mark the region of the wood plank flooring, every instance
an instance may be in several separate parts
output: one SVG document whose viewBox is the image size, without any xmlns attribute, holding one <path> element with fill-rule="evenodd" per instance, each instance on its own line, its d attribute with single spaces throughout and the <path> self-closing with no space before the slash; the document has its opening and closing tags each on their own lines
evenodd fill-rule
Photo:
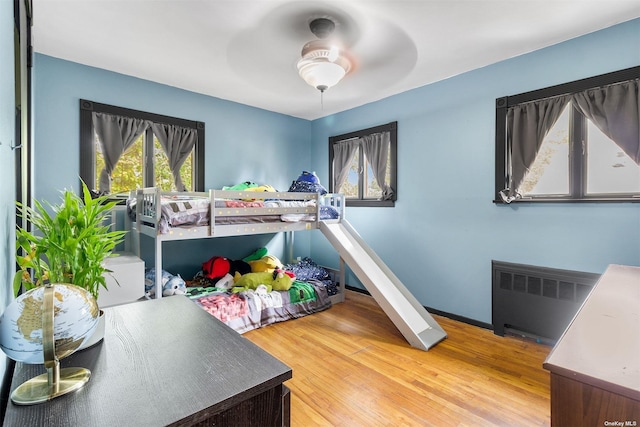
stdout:
<svg viewBox="0 0 640 427">
<path fill-rule="evenodd" d="M 370 296 L 347 290 L 346 301 L 320 313 L 245 333 L 245 337 L 293 368 L 293 379 L 286 382 L 291 391 L 291 423 L 292 427 L 321 426 L 536 426 L 550 426 L 549 374 L 541 366 L 551 347 L 514 337 L 499 337 L 487 330 L 439 316 L 434 316 L 449 336 L 427 352 L 412 348 L 377 304 Z"/>
</svg>

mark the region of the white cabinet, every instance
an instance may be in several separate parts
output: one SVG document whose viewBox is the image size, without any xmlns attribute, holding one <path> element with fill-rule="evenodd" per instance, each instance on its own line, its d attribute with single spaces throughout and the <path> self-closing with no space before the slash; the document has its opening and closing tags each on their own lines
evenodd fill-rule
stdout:
<svg viewBox="0 0 640 427">
<path fill-rule="evenodd" d="M 145 292 L 144 281 L 145 268 L 142 260 L 133 254 L 125 252 L 120 252 L 117 256 L 111 257 L 105 260 L 104 264 L 106 268 L 112 271 L 112 273 L 105 273 L 107 289 L 100 288 L 98 300 L 98 304 L 101 308 L 135 301 L 143 297 Z"/>
</svg>

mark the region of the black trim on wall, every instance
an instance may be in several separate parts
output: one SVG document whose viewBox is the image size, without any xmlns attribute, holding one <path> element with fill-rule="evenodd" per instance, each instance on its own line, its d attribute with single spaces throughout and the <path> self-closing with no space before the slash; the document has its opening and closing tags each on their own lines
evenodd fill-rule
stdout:
<svg viewBox="0 0 640 427">
<path fill-rule="evenodd" d="M 508 97 L 501 97 L 496 100 L 495 137 L 495 186 L 494 203 L 502 202 L 499 192 L 506 187 L 508 178 L 507 173 L 508 169 L 506 153 L 511 151 L 506 136 L 506 122 Z"/>
<path fill-rule="evenodd" d="M 189 128 L 198 128 L 198 124 L 200 122 L 163 115 L 127 108 L 114 106 L 81 99 L 80 102 L 80 106 L 81 110 L 85 110 L 93 112 L 98 112 L 153 121 L 152 122 L 169 124 Z M 202 123 L 201 129 L 204 129 L 204 123 Z"/>
<path fill-rule="evenodd" d="M 333 187 L 333 152 L 332 147 L 334 142 L 358 138 L 375 133 L 390 132 L 390 143 L 391 147 L 390 154 L 391 170 L 390 185 L 394 192 L 392 200 L 353 199 L 349 198 L 345 200 L 347 206 L 358 207 L 374 206 L 377 207 L 393 207 L 397 198 L 398 189 L 397 186 L 397 136 L 398 122 L 394 121 L 389 123 L 340 135 L 329 137 L 328 147 L 329 151 L 329 191 L 333 192 L 337 191 Z"/>
<path fill-rule="evenodd" d="M 444 317 L 474 326 L 489 330 L 493 330 L 493 325 L 491 324 L 472 319 L 447 312 L 435 309 L 427 306 L 423 306 L 429 313 Z M 370 296 L 372 295 L 366 290 L 361 288 L 355 287 L 349 285 L 345 285 L 345 289 Z"/>
<path fill-rule="evenodd" d="M 80 100 L 80 131 L 79 135 L 80 147 L 80 177 L 95 177 L 95 166 L 93 161 L 83 161 L 83 159 L 91 159 L 93 156 L 93 148 L 90 143 L 93 141 L 93 132 L 92 117 L 93 105 L 90 101 Z M 92 186 L 87 181 L 87 185 Z"/>
<path fill-rule="evenodd" d="M 553 86 L 510 96 L 504 97 L 507 101 L 506 108 L 529 101 L 580 92 L 589 89 L 615 83 L 636 79 L 640 76 L 640 66 L 629 68 L 599 75 L 574 81 Z"/>
<path fill-rule="evenodd" d="M 82 99 L 80 99 L 80 177 L 95 177 L 95 167 L 94 162 L 83 161 L 82 159 L 93 158 L 93 132 L 92 113 L 97 112 L 141 119 L 161 123 L 196 129 L 197 131 L 197 140 L 195 148 L 196 160 L 193 165 L 194 185 L 193 191 L 205 191 L 204 186 L 204 155 L 205 133 L 205 123 L 126 108 L 109 105 Z"/>
<path fill-rule="evenodd" d="M 336 136 L 329 137 L 330 145 L 334 142 L 344 140 L 356 138 L 376 133 L 386 132 L 392 129 L 397 129 L 397 121 L 395 122 L 391 122 L 387 124 L 377 126 L 344 134 Z"/>
<path fill-rule="evenodd" d="M 14 140 L 12 147 L 14 159 L 15 189 L 16 201 L 30 207 L 32 203 L 32 165 L 30 153 L 32 152 L 32 95 L 32 68 L 33 60 L 32 39 L 33 11 L 32 0 L 13 0 L 14 28 L 14 83 L 15 87 L 13 103 L 15 107 L 14 114 Z M 0 424 L 3 424 L 6 410 L 9 403 L 10 390 L 16 362 L 5 356 L 5 370 L 1 373 L 2 381 L 0 385 Z M 31 230 L 31 224 L 25 223 L 20 215 L 15 215 L 15 225 Z M 12 293 L 10 285 L 4 292 Z M 10 263 L 10 258 L 8 253 L 5 262 Z M 5 100 L 10 103 L 10 99 Z"/>
<path fill-rule="evenodd" d="M 510 96 L 501 97 L 496 99 L 495 154 L 495 190 L 493 203 L 504 204 L 499 192 L 507 186 L 507 153 L 511 151 L 507 144 L 506 125 L 507 109 L 516 105 L 536 100 L 579 92 L 593 88 L 626 81 L 636 79 L 640 76 L 640 66 L 629 68 L 553 86 Z M 563 198 L 558 200 L 548 199 L 537 199 L 536 202 L 564 202 L 568 203 L 633 201 L 635 200 L 610 198 L 598 199 L 571 199 Z"/>
</svg>

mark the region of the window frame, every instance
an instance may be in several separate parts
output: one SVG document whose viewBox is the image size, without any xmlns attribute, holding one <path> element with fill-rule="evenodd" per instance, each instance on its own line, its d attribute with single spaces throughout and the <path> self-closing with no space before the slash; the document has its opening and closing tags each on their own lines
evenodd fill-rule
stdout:
<svg viewBox="0 0 640 427">
<path fill-rule="evenodd" d="M 336 142 L 363 137 L 370 134 L 388 132 L 390 133 L 390 180 L 389 185 L 393 190 L 393 197 L 389 200 L 365 199 L 363 192 L 362 178 L 363 174 L 360 174 L 359 181 L 359 195 L 357 199 L 353 198 L 345 198 L 346 206 L 359 207 L 394 207 L 397 199 L 397 127 L 398 129 L 397 121 L 336 136 L 332 136 L 328 138 L 329 158 L 329 192 L 334 192 L 333 161 L 334 157 L 333 152 L 333 144 Z M 362 150 L 360 147 L 360 162 L 363 162 Z"/>
<path fill-rule="evenodd" d="M 197 133 L 197 140 L 194 147 L 193 174 L 193 187 L 190 191 L 200 192 L 204 191 L 204 158 L 205 124 L 201 122 L 183 119 L 116 106 L 80 99 L 80 179 L 88 184 L 95 182 L 96 176 L 95 164 L 94 133 L 92 114 L 96 112 L 147 120 L 154 122 L 173 125 L 195 129 Z M 154 173 L 145 166 L 145 182 L 148 182 L 149 175 Z M 148 139 L 149 128 L 145 132 L 145 138 Z"/>
<path fill-rule="evenodd" d="M 507 187 L 509 181 L 508 156 L 509 150 L 507 138 L 507 112 L 509 108 L 519 104 L 557 96 L 580 92 L 590 89 L 635 79 L 640 75 L 640 66 L 629 68 L 600 75 L 515 95 L 501 97 L 496 99 L 495 146 L 495 187 L 493 204 L 507 204 L 500 195 L 500 191 Z M 586 182 L 584 178 L 586 156 L 580 154 L 579 150 L 571 150 L 570 144 L 569 187 L 570 194 L 566 196 L 542 196 L 528 197 L 515 200 L 510 203 L 532 203 L 560 202 L 564 203 L 603 202 L 640 202 L 640 197 L 634 195 L 629 197 L 622 197 L 615 195 L 608 197 L 602 195 L 594 196 L 586 195 Z M 577 123 L 573 121 L 570 122 L 571 132 L 583 140 L 582 135 L 586 132 L 587 120 L 583 119 Z M 572 107 L 571 115 L 575 113 L 575 107 Z"/>
</svg>

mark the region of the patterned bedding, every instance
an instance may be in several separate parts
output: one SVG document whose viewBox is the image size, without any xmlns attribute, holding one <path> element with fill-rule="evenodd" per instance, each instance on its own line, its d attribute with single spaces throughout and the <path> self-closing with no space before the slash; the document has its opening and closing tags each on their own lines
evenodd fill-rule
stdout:
<svg viewBox="0 0 640 427">
<path fill-rule="evenodd" d="M 296 279 L 288 291 L 275 291 L 267 292 L 263 289 L 245 291 L 234 293 L 213 287 L 199 286 L 187 288 L 187 296 L 193 300 L 202 308 L 238 332 L 242 333 L 275 323 L 297 318 L 322 311 L 331 307 L 330 295 L 334 295 L 337 291 L 336 283 L 332 280 L 328 271 L 324 268 L 316 264 L 309 258 L 305 258 L 298 263 L 285 265 L 285 270 L 292 271 L 296 273 Z"/>
<path fill-rule="evenodd" d="M 238 332 L 242 333 L 275 323 L 301 317 L 327 309 L 331 305 L 326 286 L 319 281 L 312 279 L 307 282 L 295 281 L 289 291 L 275 291 L 251 290 L 235 293 L 220 291 L 215 288 L 189 287 L 186 294 L 202 308 Z"/>
</svg>

